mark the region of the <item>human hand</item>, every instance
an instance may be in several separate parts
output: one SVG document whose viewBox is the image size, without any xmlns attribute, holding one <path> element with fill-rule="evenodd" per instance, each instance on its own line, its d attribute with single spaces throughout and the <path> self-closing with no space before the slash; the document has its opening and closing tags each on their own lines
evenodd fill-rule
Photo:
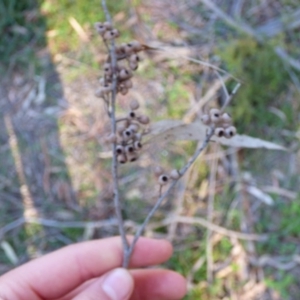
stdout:
<svg viewBox="0 0 300 300">
<path fill-rule="evenodd" d="M 140 238 L 135 247 L 131 260 L 130 271 L 120 268 L 122 260 L 122 248 L 120 236 L 106 239 L 92 241 L 71 245 L 25 264 L 0 277 L 0 300 L 35 300 L 48 299 L 67 300 L 71 299 L 76 300 L 168 300 L 182 299 L 186 292 L 186 283 L 182 276 L 172 271 L 159 269 L 135 269 L 159 264 L 166 261 L 172 255 L 172 246 L 167 241 L 144 238 Z"/>
</svg>

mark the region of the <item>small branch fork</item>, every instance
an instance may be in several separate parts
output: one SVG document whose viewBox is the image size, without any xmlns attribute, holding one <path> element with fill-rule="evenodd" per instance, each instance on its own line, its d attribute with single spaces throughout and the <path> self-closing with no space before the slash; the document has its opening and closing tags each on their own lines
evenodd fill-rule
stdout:
<svg viewBox="0 0 300 300">
<path fill-rule="evenodd" d="M 134 237 L 131 243 L 128 242 L 125 231 L 124 222 L 122 216 L 118 185 L 118 165 L 116 149 L 116 143 L 113 144 L 113 159 L 112 168 L 113 182 L 114 200 L 114 204 L 118 222 L 119 231 L 122 239 L 123 249 L 123 262 L 122 266 L 125 268 L 129 267 L 131 257 L 135 246 L 138 240 L 142 235 L 154 214 L 159 208 L 164 199 L 168 196 L 180 178 L 184 175 L 208 145 L 215 131 L 215 127 L 211 126 L 208 131 L 205 139 L 200 147 L 195 152 L 191 159 L 187 163 L 179 172 L 179 178 L 171 182 L 166 191 L 162 195 L 161 191 L 156 203 L 151 210 L 140 227 L 136 232 Z M 116 72 L 117 62 L 116 49 L 114 40 L 112 38 L 109 50 L 113 73 L 112 91 L 109 105 L 111 109 L 109 114 L 111 122 L 112 132 L 116 135 L 116 127 L 117 122 L 115 113 L 116 109 L 117 81 L 117 76 Z M 102 0 L 102 5 L 107 21 L 113 23 L 107 7 L 106 0 Z M 227 95 L 227 99 L 224 106 L 222 108 L 222 112 L 236 93 L 241 84 L 238 84 L 231 95 Z"/>
</svg>

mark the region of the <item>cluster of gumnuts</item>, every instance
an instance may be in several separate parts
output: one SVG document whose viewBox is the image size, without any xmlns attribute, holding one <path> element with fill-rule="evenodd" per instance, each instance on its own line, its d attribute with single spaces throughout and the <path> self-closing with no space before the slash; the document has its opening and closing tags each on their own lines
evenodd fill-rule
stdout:
<svg viewBox="0 0 300 300">
<path fill-rule="evenodd" d="M 127 162 L 133 162 L 137 160 L 139 156 L 139 153 L 142 148 L 142 139 L 145 132 L 144 126 L 149 124 L 150 120 L 148 116 L 138 113 L 139 103 L 135 100 L 130 101 L 130 109 L 126 117 L 121 118 L 116 120 L 117 123 L 116 134 L 112 133 L 105 137 L 106 142 L 111 143 L 116 143 L 116 150 L 117 158 L 119 163 L 124 164 Z"/>
<path fill-rule="evenodd" d="M 160 186 L 163 186 L 169 183 L 171 179 L 172 180 L 177 180 L 179 179 L 181 175 L 179 171 L 175 169 L 168 173 L 161 167 L 160 166 L 156 166 L 154 170 L 154 173 L 157 179 Z"/>
<path fill-rule="evenodd" d="M 133 71 L 137 70 L 139 63 L 141 59 L 138 53 L 146 49 L 142 44 L 137 41 L 133 41 L 126 44 L 125 43 L 115 46 L 115 52 L 117 63 L 116 68 L 114 71 L 111 63 L 111 59 L 110 54 L 108 57 L 103 67 L 104 69 L 104 75 L 99 81 L 101 86 L 96 92 L 96 96 L 102 98 L 106 98 L 108 94 L 112 92 L 113 75 L 116 74 L 117 78 L 117 91 L 123 95 L 127 94 L 129 90 L 133 85 L 131 78 L 133 77 Z M 95 25 L 96 31 L 100 34 L 106 44 L 110 40 L 118 38 L 120 34 L 118 30 L 112 27 L 112 25 L 108 22 L 101 23 L 97 22 Z"/>
<path fill-rule="evenodd" d="M 214 127 L 214 134 L 218 137 L 232 138 L 236 133 L 236 129 L 232 124 L 232 119 L 229 114 L 225 112 L 223 114 L 220 109 L 214 108 L 212 108 L 207 114 L 203 114 L 201 118 L 201 120 L 205 125 L 209 126 Z"/>
</svg>

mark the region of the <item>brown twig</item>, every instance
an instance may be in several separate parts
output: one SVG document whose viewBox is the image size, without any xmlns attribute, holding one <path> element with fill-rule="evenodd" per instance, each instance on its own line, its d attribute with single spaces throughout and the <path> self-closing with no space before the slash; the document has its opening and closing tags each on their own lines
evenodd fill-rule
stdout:
<svg viewBox="0 0 300 300">
<path fill-rule="evenodd" d="M 116 147 L 116 142 L 113 143 L 113 148 L 112 169 L 113 183 L 114 203 L 116 215 L 117 215 L 119 230 L 122 239 L 123 249 L 123 267 L 128 257 L 129 248 L 129 244 L 127 240 L 123 220 L 121 207 L 119 194 L 118 173 L 118 165 Z M 115 114 L 116 108 L 117 81 L 117 73 L 116 75 L 117 64 L 115 42 L 112 38 L 109 51 L 113 73 L 112 87 L 111 100 L 111 104 L 110 102 L 111 107 L 110 116 L 112 133 L 116 135 L 116 118 Z M 102 0 L 102 5 L 106 18 L 107 22 L 113 23 L 109 13 L 106 2 L 105 0 Z"/>
<path fill-rule="evenodd" d="M 118 185 L 118 165 L 116 147 L 116 142 L 113 143 L 113 161 L 112 168 L 113 180 L 114 202 L 115 209 L 119 225 L 119 230 L 122 238 L 123 246 L 123 267 L 127 268 L 129 267 L 130 259 L 137 241 L 144 231 L 150 220 L 160 206 L 163 201 L 169 194 L 178 181 L 188 170 L 198 157 L 208 145 L 215 131 L 215 127 L 213 124 L 208 131 L 206 137 L 201 146 L 197 149 L 192 157 L 189 161 L 179 172 L 179 178 L 172 181 L 165 193 L 161 194 L 161 189 L 157 202 L 151 210 L 138 230 L 137 230 L 132 242 L 129 244 L 126 238 L 120 203 Z M 112 77 L 112 89 L 110 105 L 111 106 L 110 115 L 112 133 L 116 135 L 117 123 L 115 114 L 116 106 L 117 84 L 117 76 L 116 72 L 117 68 L 117 60 L 116 49 L 114 39 L 112 39 L 110 47 L 106 45 L 109 51 L 109 58 L 111 62 L 113 76 Z M 105 0 L 102 0 L 102 4 L 106 17 L 107 22 L 112 23 L 112 21 Z M 238 88 L 239 86 L 234 91 L 233 95 L 228 96 L 225 105 L 227 105 Z"/>
<path fill-rule="evenodd" d="M 178 179 L 173 181 L 169 186 L 165 193 L 163 193 L 147 216 L 143 223 L 138 230 L 135 235 L 133 241 L 130 246 L 129 253 L 129 257 L 128 257 L 126 262 L 129 263 L 130 259 L 131 256 L 135 246 L 139 238 L 142 234 L 148 224 L 150 220 L 158 209 L 163 201 L 170 193 L 180 178 Z M 196 160 L 198 157 L 207 146 L 209 143 L 211 138 L 214 134 L 214 128 L 211 128 L 201 146 L 196 151 L 193 156 L 187 164 L 179 171 L 180 177 L 182 177 Z"/>
<path fill-rule="evenodd" d="M 128 267 L 130 259 L 136 243 L 148 224 L 150 220 L 158 209 L 163 201 L 170 193 L 180 178 L 186 173 L 196 160 L 203 151 L 208 145 L 215 131 L 215 127 L 213 125 L 207 133 L 207 134 L 205 139 L 200 147 L 196 150 L 194 154 L 187 164 L 179 171 L 180 177 L 179 179 L 173 181 L 169 186 L 166 192 L 159 197 L 156 203 L 152 209 L 147 216 L 143 223 L 138 230 L 135 235 L 133 241 L 130 246 L 128 255 L 126 261 L 125 267 Z M 231 100 L 236 93 L 240 86 L 240 84 L 238 84 L 233 91 L 231 95 L 228 96 L 225 102 L 226 106 Z M 225 107 L 225 105 L 222 109 L 222 111 Z"/>
</svg>

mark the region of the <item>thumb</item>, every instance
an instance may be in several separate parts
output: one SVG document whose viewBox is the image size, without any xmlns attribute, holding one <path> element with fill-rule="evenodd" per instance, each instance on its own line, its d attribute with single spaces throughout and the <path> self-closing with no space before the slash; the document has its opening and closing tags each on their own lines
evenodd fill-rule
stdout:
<svg viewBox="0 0 300 300">
<path fill-rule="evenodd" d="M 98 279 L 90 285 L 72 300 L 100 300 L 98 299 L 105 300 L 128 300 L 132 293 L 134 286 L 134 281 L 131 275 L 126 269 L 118 268 L 103 276 Z"/>
</svg>

